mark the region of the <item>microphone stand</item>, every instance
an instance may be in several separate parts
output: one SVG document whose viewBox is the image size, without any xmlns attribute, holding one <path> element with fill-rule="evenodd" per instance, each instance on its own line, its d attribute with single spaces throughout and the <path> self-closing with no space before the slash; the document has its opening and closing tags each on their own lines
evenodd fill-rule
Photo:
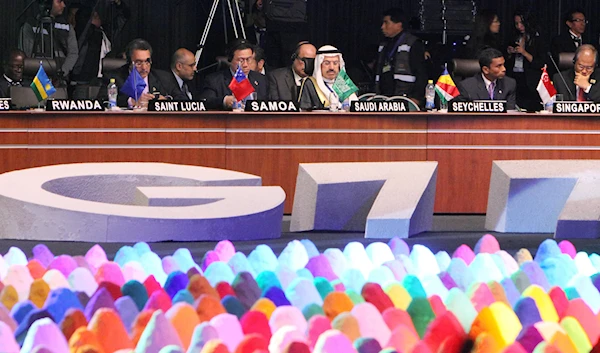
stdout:
<svg viewBox="0 0 600 353">
<path fill-rule="evenodd" d="M 559 68 L 554 59 L 551 52 L 547 52 L 552 62 L 554 67 L 557 71 L 558 74 L 569 93 L 569 98 L 573 100 L 577 100 L 576 99 L 572 92 L 567 84 L 567 83 L 559 69 Z"/>
</svg>

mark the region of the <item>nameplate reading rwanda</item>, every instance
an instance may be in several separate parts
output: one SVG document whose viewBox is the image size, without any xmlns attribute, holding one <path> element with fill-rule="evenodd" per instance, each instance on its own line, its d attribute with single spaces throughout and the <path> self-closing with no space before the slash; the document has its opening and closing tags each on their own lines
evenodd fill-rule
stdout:
<svg viewBox="0 0 600 353">
<path fill-rule="evenodd" d="M 0 111 L 3 111 L 10 110 L 10 105 L 11 99 L 9 98 L 0 98 Z"/>
<path fill-rule="evenodd" d="M 148 111 L 167 112 L 188 112 L 207 111 L 203 101 L 177 101 L 157 100 L 153 100 L 149 102 Z"/>
<path fill-rule="evenodd" d="M 245 107 L 245 111 L 254 112 L 298 112 L 299 108 L 297 104 L 292 101 L 263 101 L 254 100 L 250 101 L 247 101 Z"/>
<path fill-rule="evenodd" d="M 46 103 L 46 111 L 104 111 L 104 107 L 102 105 L 99 100 L 59 100 L 49 99 Z"/>
<path fill-rule="evenodd" d="M 448 107 L 448 112 L 475 113 L 507 113 L 507 102 L 504 100 L 480 100 L 482 101 L 464 102 L 458 102 L 450 101 Z"/>
<path fill-rule="evenodd" d="M 572 101 L 564 101 L 560 102 L 555 102 L 553 105 L 553 112 L 558 113 L 581 114 L 600 113 L 600 103 L 595 103 L 591 101 L 582 102 Z"/>
<path fill-rule="evenodd" d="M 403 101 L 352 101 L 350 105 L 350 112 L 409 112 L 409 107 L 407 102 Z"/>
</svg>

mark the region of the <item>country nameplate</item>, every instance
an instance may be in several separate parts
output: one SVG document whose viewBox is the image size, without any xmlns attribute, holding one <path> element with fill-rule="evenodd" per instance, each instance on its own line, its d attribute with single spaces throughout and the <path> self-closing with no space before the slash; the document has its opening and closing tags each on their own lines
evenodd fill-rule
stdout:
<svg viewBox="0 0 600 353">
<path fill-rule="evenodd" d="M 350 112 L 409 112 L 410 109 L 408 103 L 404 101 L 352 101 L 350 105 Z"/>
<path fill-rule="evenodd" d="M 84 99 L 76 100 L 50 99 L 46 100 L 46 111 L 104 111 L 104 107 L 99 100 Z"/>
<path fill-rule="evenodd" d="M 203 101 L 180 101 L 158 100 L 151 100 L 148 105 L 148 111 L 165 112 L 191 112 L 206 111 L 205 105 Z"/>
<path fill-rule="evenodd" d="M 0 111 L 7 111 L 11 109 L 11 98 L 0 98 Z"/>
<path fill-rule="evenodd" d="M 455 101 L 450 101 L 448 105 L 448 111 L 458 113 L 507 113 L 507 102 L 504 100 L 476 100 L 471 102 Z"/>
<path fill-rule="evenodd" d="M 580 102 L 576 101 L 561 101 L 553 103 L 553 113 L 581 114 L 596 114 L 600 113 L 600 103 L 596 103 L 591 101 Z"/>
<path fill-rule="evenodd" d="M 245 112 L 300 112 L 298 104 L 292 101 L 272 101 L 256 100 L 246 101 L 245 108 Z"/>
</svg>

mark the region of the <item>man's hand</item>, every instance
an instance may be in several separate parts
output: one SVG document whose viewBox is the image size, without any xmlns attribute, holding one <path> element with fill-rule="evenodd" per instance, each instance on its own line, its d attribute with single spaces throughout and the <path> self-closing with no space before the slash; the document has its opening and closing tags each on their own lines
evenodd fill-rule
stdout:
<svg viewBox="0 0 600 353">
<path fill-rule="evenodd" d="M 574 81 L 575 85 L 585 90 L 587 90 L 590 85 L 589 80 L 589 76 L 584 75 L 576 72 Z"/>
<path fill-rule="evenodd" d="M 232 108 L 233 104 L 235 100 L 234 96 L 232 95 L 227 95 L 229 96 L 225 96 L 224 100 L 224 104 L 226 108 Z"/>
<path fill-rule="evenodd" d="M 145 107 L 147 107 L 149 101 L 155 98 L 155 96 L 151 94 L 147 93 L 143 93 L 136 103 L 136 106 Z"/>
</svg>

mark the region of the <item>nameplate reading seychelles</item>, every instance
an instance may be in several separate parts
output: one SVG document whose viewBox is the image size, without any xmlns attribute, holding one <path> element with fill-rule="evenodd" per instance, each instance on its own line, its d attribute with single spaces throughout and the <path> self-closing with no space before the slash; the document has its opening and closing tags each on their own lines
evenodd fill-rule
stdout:
<svg viewBox="0 0 600 353">
<path fill-rule="evenodd" d="M 104 107 L 102 105 L 99 100 L 70 100 L 48 99 L 46 103 L 46 111 L 104 111 Z"/>
<path fill-rule="evenodd" d="M 562 102 L 560 101 L 554 103 L 553 108 L 553 113 L 586 114 L 595 113 L 600 113 L 600 103 L 595 103 L 591 101 L 582 102 L 572 101 L 566 101 Z"/>
<path fill-rule="evenodd" d="M 507 102 L 504 100 L 476 100 L 478 101 L 466 102 L 458 102 L 450 101 L 448 105 L 448 112 L 474 113 L 507 113 Z"/>
<path fill-rule="evenodd" d="M 250 112 L 300 112 L 298 105 L 292 101 L 265 101 L 253 100 L 251 101 L 247 101 L 245 107 L 245 111 Z"/>
<path fill-rule="evenodd" d="M 151 100 L 148 105 L 148 111 L 165 112 L 186 112 L 207 111 L 203 101 L 178 101 L 156 100 Z"/>
<path fill-rule="evenodd" d="M 352 101 L 350 105 L 350 112 L 409 112 L 409 107 L 407 102 L 403 101 Z"/>
<path fill-rule="evenodd" d="M 0 98 L 0 111 L 3 111 L 10 110 L 10 105 L 11 99 L 9 98 Z"/>
</svg>

